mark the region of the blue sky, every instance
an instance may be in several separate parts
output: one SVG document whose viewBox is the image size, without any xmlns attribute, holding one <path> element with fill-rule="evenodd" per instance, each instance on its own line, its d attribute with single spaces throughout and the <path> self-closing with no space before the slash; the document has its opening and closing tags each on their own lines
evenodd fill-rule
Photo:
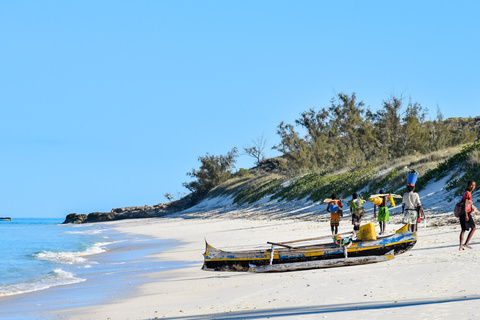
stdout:
<svg viewBox="0 0 480 320">
<path fill-rule="evenodd" d="M 29 217 L 62 217 L 71 212 L 109 211 L 114 207 L 165 203 L 164 193 L 188 192 L 181 184 L 190 180 L 186 173 L 199 166 L 198 157 L 207 154 L 225 154 L 234 147 L 241 149 L 262 135 L 267 139 L 266 155 L 270 157 L 278 155 L 271 147 L 279 141 L 275 130 L 281 121 L 292 123 L 306 109 L 327 107 L 336 93 L 354 93 L 375 111 L 392 95 L 409 97 L 429 109 L 432 120 L 437 115 L 437 104 L 445 117 L 480 115 L 477 91 L 480 86 L 479 5 L 476 1 L 117 1 L 0 1 L 1 68 L 0 75 L 0 216 Z M 245 155 L 238 158 L 237 167 L 251 168 L 254 160 Z"/>
</svg>

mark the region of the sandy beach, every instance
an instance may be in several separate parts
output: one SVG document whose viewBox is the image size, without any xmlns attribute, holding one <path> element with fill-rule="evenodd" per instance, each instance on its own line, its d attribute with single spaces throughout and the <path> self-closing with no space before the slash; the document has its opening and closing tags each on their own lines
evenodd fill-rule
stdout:
<svg viewBox="0 0 480 320">
<path fill-rule="evenodd" d="M 412 250 L 390 261 L 373 264 L 339 268 L 320 269 L 279 273 L 256 274 L 241 272 L 221 272 L 201 270 L 206 238 L 211 245 L 221 249 L 238 250 L 259 247 L 267 247 L 267 241 L 284 241 L 329 235 L 329 221 L 323 218 L 306 220 L 298 219 L 263 219 L 221 218 L 188 219 L 183 216 L 175 218 L 158 218 L 107 222 L 121 232 L 180 241 L 181 245 L 155 253 L 154 258 L 159 261 L 189 262 L 185 268 L 142 275 L 151 279 L 119 299 L 98 305 L 54 312 L 59 318 L 76 319 L 314 319 L 402 319 L 406 316 L 420 319 L 477 319 L 480 315 L 480 279 L 475 275 L 480 261 L 480 243 L 475 235 L 471 243 L 473 250 L 458 251 L 459 224 L 442 224 L 452 216 L 448 212 L 429 219 L 426 228 L 421 224 L 419 230 L 419 240 Z M 402 226 L 399 216 L 393 216 L 386 229 L 390 234 Z M 341 221 L 340 232 L 351 231 L 350 217 L 346 217 Z"/>
</svg>

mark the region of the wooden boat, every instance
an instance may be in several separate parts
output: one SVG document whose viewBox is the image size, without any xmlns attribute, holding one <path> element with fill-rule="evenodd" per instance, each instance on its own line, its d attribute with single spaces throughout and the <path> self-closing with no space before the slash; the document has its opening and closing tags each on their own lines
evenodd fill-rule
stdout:
<svg viewBox="0 0 480 320">
<path fill-rule="evenodd" d="M 0 221 L 11 221 L 11 218 L 9 217 L 0 217 Z"/>
<path fill-rule="evenodd" d="M 293 247 L 291 243 L 299 242 L 313 239 L 308 239 L 278 243 L 269 242 L 272 248 L 240 251 L 225 251 L 217 249 L 206 243 L 206 250 L 204 254 L 204 264 L 202 269 L 207 269 L 219 271 L 247 271 L 252 267 L 250 271 L 254 271 L 260 267 L 271 265 L 272 266 L 284 264 L 288 266 L 276 268 L 279 270 L 265 270 L 265 272 L 272 271 L 283 271 L 292 270 L 294 263 L 304 263 L 300 269 L 321 268 L 331 266 L 337 266 L 385 261 L 391 259 L 388 256 L 393 250 L 393 255 L 398 255 L 411 249 L 415 244 L 417 240 L 417 233 L 408 231 L 408 224 L 395 233 L 395 234 L 368 241 L 356 240 L 351 241 L 348 245 L 341 246 L 334 243 L 305 245 Z M 366 259 L 357 259 L 357 263 L 353 263 L 348 259 L 366 257 L 383 257 L 387 255 L 387 260 L 383 258 L 377 259 L 370 258 Z M 317 263 L 326 260 L 338 260 L 334 263 Z"/>
</svg>

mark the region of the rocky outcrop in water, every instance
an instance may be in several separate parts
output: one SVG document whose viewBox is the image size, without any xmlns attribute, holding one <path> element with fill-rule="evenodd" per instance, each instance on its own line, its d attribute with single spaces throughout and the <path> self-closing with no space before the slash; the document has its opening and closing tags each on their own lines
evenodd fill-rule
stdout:
<svg viewBox="0 0 480 320">
<path fill-rule="evenodd" d="M 107 221 L 116 220 L 115 214 L 114 214 L 111 212 L 107 213 L 101 212 L 93 212 L 89 214 L 88 213 L 87 219 L 83 222 L 87 223 L 98 222 Z"/>
<path fill-rule="evenodd" d="M 165 204 L 158 204 L 160 205 L 149 206 L 129 207 L 112 209 L 111 212 L 94 212 L 87 214 L 78 214 L 74 213 L 67 215 L 64 224 L 72 223 L 76 224 L 81 223 L 88 223 L 108 221 L 127 219 L 146 218 L 151 217 L 158 217 L 167 214 Z"/>
<path fill-rule="evenodd" d="M 83 223 L 87 223 L 109 221 L 127 219 L 149 218 L 154 217 L 159 217 L 183 210 L 193 205 L 191 196 L 190 195 L 179 200 L 166 203 L 157 204 L 152 206 L 148 205 L 118 208 L 114 208 L 109 212 L 94 212 L 87 214 L 89 215 L 72 213 L 67 215 L 63 224 L 74 223 L 74 224 Z"/>
<path fill-rule="evenodd" d="M 66 224 L 69 223 L 78 224 L 82 223 L 87 219 L 87 215 L 86 214 L 82 214 L 72 213 L 67 215 L 65 221 L 62 223 Z"/>
</svg>

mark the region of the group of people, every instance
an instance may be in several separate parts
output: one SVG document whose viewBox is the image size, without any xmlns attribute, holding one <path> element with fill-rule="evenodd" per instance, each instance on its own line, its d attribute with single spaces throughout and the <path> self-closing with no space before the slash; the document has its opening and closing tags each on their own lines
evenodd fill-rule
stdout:
<svg viewBox="0 0 480 320">
<path fill-rule="evenodd" d="M 425 219 L 425 216 L 418 193 L 414 192 L 414 185 L 407 185 L 407 193 L 403 196 L 402 207 L 403 223 L 410 223 L 409 230 L 413 232 L 417 230 L 417 224 L 420 220 L 421 217 Z M 353 193 L 349 206 L 352 219 L 353 229 L 355 233 L 358 233 L 360 228 L 361 220 L 366 211 L 363 205 L 366 201 L 356 193 Z M 386 227 L 386 223 L 390 220 L 388 206 L 388 197 L 383 190 L 380 190 L 380 195 L 381 202 L 374 204 L 374 217 L 377 218 L 377 206 L 378 208 L 378 219 L 380 230 L 379 234 L 381 235 L 385 233 Z M 342 215 L 343 201 L 342 199 L 337 199 L 337 193 L 332 193 L 331 200 L 327 206 L 327 210 L 331 215 L 331 230 L 332 234 L 337 234 L 341 215 Z"/>
<path fill-rule="evenodd" d="M 476 229 L 476 226 L 472 216 L 474 210 L 473 203 L 472 193 L 476 186 L 475 181 L 468 181 L 467 188 L 462 197 L 462 212 L 460 216 L 461 233 L 460 234 L 460 246 L 459 250 L 471 249 L 469 243 Z M 407 184 L 407 191 L 402 198 L 402 213 L 403 217 L 402 222 L 409 224 L 409 230 L 413 232 L 417 231 L 417 225 L 425 215 L 418 193 L 415 193 L 415 184 Z M 333 193 L 327 206 L 327 210 L 331 215 L 330 225 L 332 234 L 338 234 L 338 229 L 341 216 L 343 216 L 343 199 L 337 199 L 337 194 Z M 353 193 L 349 206 L 352 219 L 353 229 L 356 234 L 359 232 L 361 220 L 365 213 L 365 209 L 363 205 L 366 202 L 357 193 Z M 388 197 L 384 192 L 384 190 L 380 190 L 381 203 L 375 204 L 373 212 L 376 219 L 377 215 L 377 205 L 378 207 L 378 219 L 380 230 L 380 235 L 385 233 L 386 224 L 389 220 Z M 464 232 L 470 230 L 466 240 L 464 243 Z"/>
</svg>

